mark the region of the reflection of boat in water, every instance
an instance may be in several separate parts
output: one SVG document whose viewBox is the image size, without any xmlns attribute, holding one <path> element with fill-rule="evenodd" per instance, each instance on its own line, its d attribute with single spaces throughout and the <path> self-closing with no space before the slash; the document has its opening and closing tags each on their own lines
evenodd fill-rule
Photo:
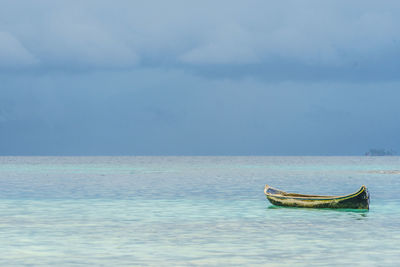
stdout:
<svg viewBox="0 0 400 267">
<path fill-rule="evenodd" d="M 309 195 L 299 194 L 293 193 L 289 193 L 276 189 L 266 185 L 264 191 L 267 198 L 272 204 L 280 206 L 294 207 L 313 208 L 331 208 L 354 209 L 369 209 L 369 194 L 367 189 L 364 185 L 355 193 L 343 196 L 331 196 Z"/>
</svg>

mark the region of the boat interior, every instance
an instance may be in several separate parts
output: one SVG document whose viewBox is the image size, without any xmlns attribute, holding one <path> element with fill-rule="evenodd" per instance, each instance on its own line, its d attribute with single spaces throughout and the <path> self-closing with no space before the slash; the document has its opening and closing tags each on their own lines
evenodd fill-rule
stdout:
<svg viewBox="0 0 400 267">
<path fill-rule="evenodd" d="M 290 193 L 273 188 L 267 185 L 266 185 L 264 190 L 266 194 L 274 195 L 278 195 L 290 197 L 298 197 L 317 198 L 333 198 L 344 197 L 342 196 L 335 196 L 317 195 L 300 194 L 294 193 Z M 350 195 L 355 194 L 363 190 L 364 188 L 364 186 L 363 185 L 357 192 L 349 194 Z M 349 195 L 344 195 L 347 196 Z"/>
</svg>

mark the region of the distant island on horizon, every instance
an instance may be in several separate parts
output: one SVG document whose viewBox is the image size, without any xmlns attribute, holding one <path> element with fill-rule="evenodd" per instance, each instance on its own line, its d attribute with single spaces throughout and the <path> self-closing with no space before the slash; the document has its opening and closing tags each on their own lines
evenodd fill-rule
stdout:
<svg viewBox="0 0 400 267">
<path fill-rule="evenodd" d="M 365 156 L 393 156 L 397 153 L 394 150 L 390 149 L 391 150 L 381 149 L 371 149 L 365 153 Z"/>
</svg>

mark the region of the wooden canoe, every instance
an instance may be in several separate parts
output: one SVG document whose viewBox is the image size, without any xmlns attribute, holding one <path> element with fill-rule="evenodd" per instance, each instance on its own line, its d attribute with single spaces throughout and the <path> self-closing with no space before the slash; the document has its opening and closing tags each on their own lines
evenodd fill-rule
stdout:
<svg viewBox="0 0 400 267">
<path fill-rule="evenodd" d="M 370 197 L 367 189 L 364 185 L 355 193 L 343 196 L 331 196 L 309 195 L 299 194 L 293 193 L 289 193 L 276 189 L 266 185 L 264 191 L 267 198 L 272 204 L 279 206 L 295 207 L 310 208 L 329 208 L 352 209 L 369 209 L 369 201 Z"/>
</svg>

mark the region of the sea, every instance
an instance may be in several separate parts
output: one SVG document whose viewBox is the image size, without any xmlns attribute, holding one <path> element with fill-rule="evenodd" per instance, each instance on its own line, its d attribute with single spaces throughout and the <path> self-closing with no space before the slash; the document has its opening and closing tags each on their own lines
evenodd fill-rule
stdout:
<svg viewBox="0 0 400 267">
<path fill-rule="evenodd" d="M 193 157 L 102 157 L 0 157 L 0 266 L 295 266 L 399 266 L 400 258 L 400 157 L 265 157 L 261 156 Z M 287 191 L 307 194 L 340 195 L 356 192 L 362 185 L 367 185 L 371 198 L 370 211 L 291 208 L 273 206 L 266 199 L 263 192 L 265 184 Z"/>
</svg>

